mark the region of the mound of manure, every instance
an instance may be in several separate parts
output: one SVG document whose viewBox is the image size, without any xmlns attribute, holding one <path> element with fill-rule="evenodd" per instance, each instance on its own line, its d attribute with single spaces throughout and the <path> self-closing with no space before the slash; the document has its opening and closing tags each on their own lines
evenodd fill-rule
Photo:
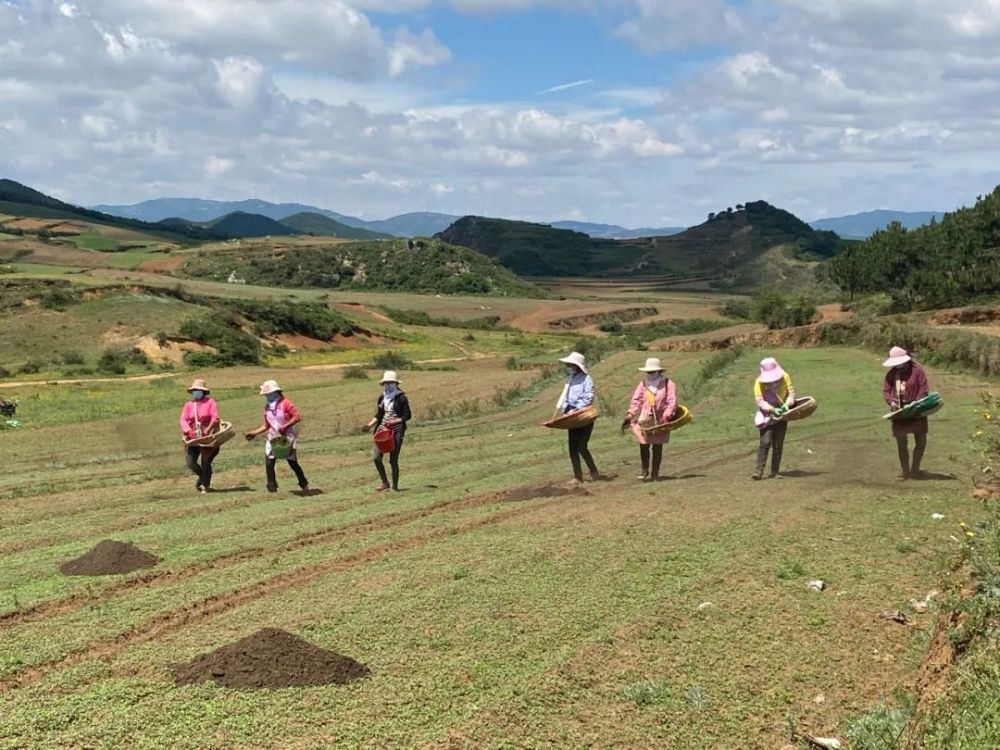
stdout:
<svg viewBox="0 0 1000 750">
<path fill-rule="evenodd" d="M 504 502 L 523 502 L 536 499 L 549 499 L 575 495 L 584 496 L 589 494 L 586 489 L 575 487 L 563 487 L 550 484 L 545 485 L 524 487 L 511 490 L 504 493 L 500 499 Z"/>
<path fill-rule="evenodd" d="M 367 666 L 349 657 L 315 646 L 299 637 L 279 629 L 265 628 L 232 644 L 198 656 L 189 662 L 175 667 L 174 676 L 176 685 L 185 685 L 211 681 L 230 688 L 276 688 L 318 686 L 334 684 L 343 685 L 368 676 L 370 672 Z"/>
<path fill-rule="evenodd" d="M 140 549 L 132 544 L 105 539 L 85 554 L 75 559 L 63 563 L 58 567 L 63 574 L 71 576 L 98 576 L 124 574 L 141 569 L 153 567 L 159 562 L 159 558 Z"/>
</svg>

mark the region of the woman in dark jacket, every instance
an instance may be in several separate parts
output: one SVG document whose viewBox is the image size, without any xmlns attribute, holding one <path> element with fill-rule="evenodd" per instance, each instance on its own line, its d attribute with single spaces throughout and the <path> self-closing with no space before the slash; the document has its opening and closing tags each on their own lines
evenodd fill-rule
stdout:
<svg viewBox="0 0 1000 750">
<path fill-rule="evenodd" d="M 375 417 L 366 425 L 366 429 L 376 431 L 382 427 L 392 430 L 394 447 L 389 456 L 391 475 L 391 485 L 384 466 L 384 454 L 376 444 L 374 451 L 374 463 L 381 480 L 380 492 L 390 490 L 399 492 L 399 458 L 408 422 L 411 418 L 411 411 L 407 396 L 399 387 L 399 380 L 395 371 L 386 371 L 381 381 L 384 390 L 378 399 Z"/>
</svg>

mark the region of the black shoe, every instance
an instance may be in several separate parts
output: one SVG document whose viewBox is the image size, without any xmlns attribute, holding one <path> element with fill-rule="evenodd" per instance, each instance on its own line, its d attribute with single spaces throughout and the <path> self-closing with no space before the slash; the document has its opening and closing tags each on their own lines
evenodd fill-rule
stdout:
<svg viewBox="0 0 1000 750">
<path fill-rule="evenodd" d="M 267 492 L 272 493 L 276 493 L 278 490 L 278 486 L 276 485 L 267 485 L 266 490 L 267 488 Z"/>
<path fill-rule="evenodd" d="M 762 472 L 756 472 L 750 477 L 754 481 L 758 481 L 762 480 L 763 476 Z"/>
</svg>

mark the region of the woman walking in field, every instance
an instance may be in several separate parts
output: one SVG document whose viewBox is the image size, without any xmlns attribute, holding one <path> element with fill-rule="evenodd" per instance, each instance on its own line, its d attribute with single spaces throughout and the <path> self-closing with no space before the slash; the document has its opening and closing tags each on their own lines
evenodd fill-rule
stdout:
<svg viewBox="0 0 1000 750">
<path fill-rule="evenodd" d="M 587 369 L 584 355 L 574 352 L 558 361 L 566 365 L 567 381 L 556 407 L 557 413 L 564 414 L 593 406 L 595 398 L 594 383 Z M 592 479 L 597 480 L 602 478 L 588 447 L 595 423 L 591 422 L 585 426 L 568 430 L 568 447 L 574 475 L 577 482 L 583 482 L 582 462 L 586 463 Z"/>
<path fill-rule="evenodd" d="M 381 480 L 380 492 L 389 491 L 398 492 L 400 471 L 399 460 L 408 422 L 412 417 L 408 397 L 399 387 L 400 383 L 397 373 L 393 371 L 385 371 L 380 384 L 384 388 L 377 401 L 375 417 L 365 425 L 366 430 L 376 430 L 376 444 L 373 456 L 375 466 Z M 391 478 L 391 484 L 384 465 L 385 454 L 389 455 Z M 384 430 L 383 435 L 384 441 L 379 439 L 378 430 Z"/>
<path fill-rule="evenodd" d="M 930 392 L 929 382 L 923 369 L 914 361 L 912 356 L 906 349 L 897 346 L 890 350 L 889 357 L 882 365 L 889 369 L 883 384 L 883 398 L 890 407 L 894 411 L 928 396 Z M 913 419 L 891 420 L 892 435 L 896 439 L 900 470 L 899 481 L 923 478 L 921 466 L 927 443 L 928 425 L 928 417 L 920 417 Z M 911 433 L 914 437 L 914 447 L 911 460 L 908 444 L 908 437 Z"/>
<path fill-rule="evenodd" d="M 297 459 L 298 433 L 297 426 L 301 421 L 300 414 L 294 405 L 284 394 L 276 380 L 268 380 L 260 386 L 260 395 L 266 398 L 263 425 L 245 434 L 246 440 L 251 441 L 260 435 L 266 433 L 267 437 L 265 448 L 267 491 L 272 493 L 277 492 L 276 464 L 279 454 L 286 458 L 288 464 L 296 476 L 300 489 L 305 492 L 309 492 L 309 484 Z"/>
<path fill-rule="evenodd" d="M 188 389 L 191 398 L 182 409 L 179 422 L 182 435 L 187 442 L 217 432 L 220 425 L 219 413 L 216 401 L 209 397 L 210 391 L 203 379 L 195 379 Z M 191 445 L 185 445 L 187 468 L 197 476 L 196 490 L 203 493 L 210 491 L 213 472 L 212 464 L 221 449 L 217 447 L 202 447 Z"/>
<path fill-rule="evenodd" d="M 658 480 L 662 460 L 664 444 L 669 442 L 670 432 L 647 435 L 644 429 L 669 422 L 674 416 L 677 404 L 676 397 L 676 388 L 673 381 L 665 377 L 661 361 L 657 358 L 649 358 L 639 370 L 645 375 L 634 391 L 627 414 L 622 425 L 623 429 L 630 427 L 639 444 L 642 473 L 639 478 L 645 482 Z"/>
<path fill-rule="evenodd" d="M 761 432 L 755 470 L 751 478 L 756 481 L 762 479 L 769 451 L 771 454 L 771 467 L 770 478 L 775 479 L 780 478 L 780 469 L 784 443 L 788 426 L 786 422 L 775 419 L 794 406 L 796 401 L 795 391 L 790 377 L 773 357 L 763 359 L 760 365 L 760 373 L 754 384 L 754 395 L 758 410 L 755 416 L 755 424 Z"/>
</svg>

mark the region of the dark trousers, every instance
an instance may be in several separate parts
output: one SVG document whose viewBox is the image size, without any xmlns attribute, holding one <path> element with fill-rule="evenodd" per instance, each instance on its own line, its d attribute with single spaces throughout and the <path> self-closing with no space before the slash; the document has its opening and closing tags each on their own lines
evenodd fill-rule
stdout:
<svg viewBox="0 0 1000 750">
<path fill-rule="evenodd" d="M 589 425 L 568 431 L 568 447 L 574 475 L 578 481 L 582 481 L 583 477 L 581 459 L 585 462 L 592 476 L 600 474 L 589 450 L 588 446 L 594 427 L 594 422 Z"/>
<path fill-rule="evenodd" d="M 188 469 L 198 477 L 197 486 L 199 487 L 210 488 L 213 472 L 212 463 L 220 452 L 220 447 L 210 448 L 202 448 L 194 446 L 189 446 L 186 450 L 186 461 Z"/>
<path fill-rule="evenodd" d="M 763 475 L 769 450 L 771 454 L 771 476 L 777 475 L 780 470 L 784 443 L 788 426 L 786 422 L 778 422 L 760 430 L 760 442 L 757 456 L 756 469 L 756 474 Z"/>
<path fill-rule="evenodd" d="M 399 477 L 400 473 L 399 462 L 399 458 L 402 448 L 402 440 L 397 436 L 394 450 L 388 454 L 391 474 L 391 488 L 399 490 Z M 385 455 L 375 448 L 373 458 L 375 466 L 384 487 L 390 487 L 390 482 L 385 469 L 384 460 Z"/>
<path fill-rule="evenodd" d="M 276 466 L 277 460 L 272 458 L 267 458 L 265 465 L 268 489 L 276 490 L 278 486 L 276 476 Z M 294 473 L 298 481 L 300 488 L 305 489 L 309 486 L 307 479 L 298 461 L 294 459 L 287 459 L 288 464 Z"/>
<path fill-rule="evenodd" d="M 644 445 L 640 444 L 640 456 L 643 476 L 650 476 L 654 479 L 658 478 L 662 460 L 664 444 L 648 445 Z M 650 473 L 650 453 L 652 453 L 652 469 Z"/>
<path fill-rule="evenodd" d="M 908 438 L 904 435 L 896 437 L 899 461 L 902 473 L 908 476 L 912 474 L 915 475 L 921 471 L 921 465 L 924 455 L 927 443 L 927 434 L 914 434 L 915 443 L 911 463 L 908 447 Z"/>
</svg>

